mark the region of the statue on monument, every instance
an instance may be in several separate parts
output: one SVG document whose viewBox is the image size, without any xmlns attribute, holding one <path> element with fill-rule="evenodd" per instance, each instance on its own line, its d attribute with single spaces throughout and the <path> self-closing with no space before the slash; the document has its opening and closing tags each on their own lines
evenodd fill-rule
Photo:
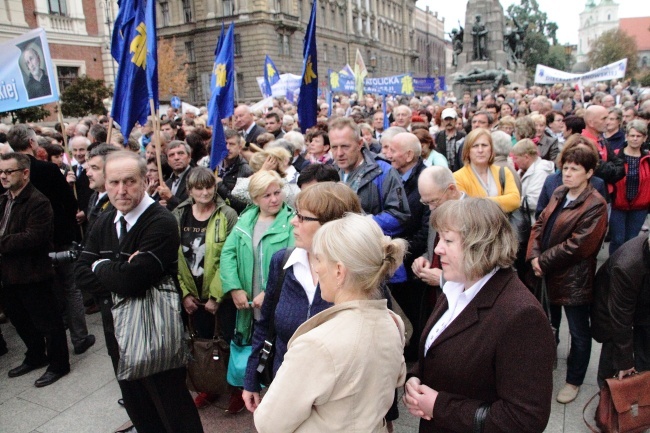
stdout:
<svg viewBox="0 0 650 433">
<path fill-rule="evenodd" d="M 460 31 L 453 29 L 450 34 L 453 49 L 452 66 L 458 66 L 458 56 L 462 53 L 463 49 L 464 32 L 464 28 L 459 24 Z"/>
<path fill-rule="evenodd" d="M 480 68 L 474 68 L 466 74 L 461 75 L 456 78 L 455 83 L 472 84 L 487 81 L 493 81 L 493 90 L 497 90 L 501 86 L 510 84 L 510 81 L 506 71 L 503 67 L 495 69 L 484 70 Z"/>
<path fill-rule="evenodd" d="M 477 14 L 475 17 L 475 22 L 472 28 L 473 42 L 473 60 L 487 60 L 487 34 L 488 32 L 485 26 L 481 21 L 481 15 Z"/>
<path fill-rule="evenodd" d="M 511 18 L 516 28 L 515 30 L 511 30 L 504 36 L 506 48 L 509 55 L 509 63 L 514 66 L 523 62 L 524 48 L 524 41 L 526 30 L 528 24 L 526 21 L 522 26 L 517 22 L 515 18 Z"/>
</svg>

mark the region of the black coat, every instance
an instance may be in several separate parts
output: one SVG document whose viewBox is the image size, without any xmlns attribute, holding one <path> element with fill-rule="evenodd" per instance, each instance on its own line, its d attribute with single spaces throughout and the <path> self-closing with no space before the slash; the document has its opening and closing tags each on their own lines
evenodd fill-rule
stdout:
<svg viewBox="0 0 650 433">
<path fill-rule="evenodd" d="M 412 272 L 411 266 L 415 258 L 422 256 L 426 252 L 429 227 L 430 213 L 429 207 L 420 202 L 421 197 L 418 188 L 418 179 L 421 173 L 426 167 L 421 157 L 418 162 L 414 167 L 409 177 L 404 183 L 405 190 L 411 215 L 409 220 L 404 225 L 405 229 L 401 236 L 409 243 L 408 253 L 404 261 L 404 265 L 410 276 Z"/>
<path fill-rule="evenodd" d="M 251 130 L 244 138 L 245 143 L 250 143 L 257 144 L 257 139 L 260 134 L 266 133 L 265 129 L 256 124 L 255 124 Z"/>
<path fill-rule="evenodd" d="M 86 173 L 86 171 L 82 166 L 81 174 L 76 178 L 75 185 L 76 193 L 77 195 L 78 209 L 85 211 L 88 207 L 89 201 L 91 196 L 93 192 L 89 185 L 89 180 Z M 77 165 L 72 165 L 71 170 L 76 176 L 77 169 Z"/>
<path fill-rule="evenodd" d="M 29 182 L 15 200 L 11 210 L 5 233 L 0 239 L 0 253 L 2 257 L 0 266 L 2 282 L 9 285 L 18 284 L 28 284 L 46 281 L 52 278 L 54 274 L 48 254 L 51 249 L 53 211 L 48 199 Z M 9 198 L 3 193 L 0 197 L 0 216 L 3 214 Z"/>
<path fill-rule="evenodd" d="M 228 200 L 230 206 L 239 214 L 247 207 L 247 203 L 232 196 L 231 193 L 236 184 L 238 178 L 246 178 L 251 176 L 253 172 L 249 165 L 242 156 L 238 156 L 234 163 L 224 169 L 219 168 L 219 175 L 223 181 L 218 184 L 217 192 L 224 200 Z"/>
<path fill-rule="evenodd" d="M 305 159 L 302 155 L 299 155 L 296 159 L 292 164 L 292 165 L 296 170 L 299 173 L 306 167 L 311 163 Z"/>
<path fill-rule="evenodd" d="M 167 209 L 171 211 L 175 209 L 178 205 L 184 201 L 189 197 L 188 192 L 186 186 L 187 177 L 191 169 L 186 171 L 181 175 L 181 180 L 176 192 L 167 202 Z M 165 181 L 166 186 L 171 190 L 173 183 L 173 174 L 170 178 Z"/>
</svg>

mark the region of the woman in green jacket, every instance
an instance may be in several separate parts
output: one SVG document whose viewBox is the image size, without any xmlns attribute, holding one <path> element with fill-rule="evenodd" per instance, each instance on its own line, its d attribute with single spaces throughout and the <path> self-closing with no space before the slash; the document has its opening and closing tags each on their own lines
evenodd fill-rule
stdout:
<svg viewBox="0 0 650 433">
<path fill-rule="evenodd" d="M 253 321 L 259 318 L 271 260 L 274 253 L 294 244 L 293 227 L 290 223 L 292 211 L 284 202 L 282 189 L 284 182 L 277 172 L 262 170 L 250 177 L 249 192 L 254 204 L 245 209 L 241 214 L 232 232 L 228 237 L 221 253 L 221 274 L 222 288 L 224 296 L 230 295 L 237 310 L 237 315 L 233 340 L 239 346 L 251 345 Z M 241 411 L 244 407 L 240 389 L 232 394 L 228 412 L 233 413 Z M 237 380 L 231 380 L 230 384 L 236 387 L 242 387 L 247 359 L 243 360 L 243 368 Z"/>
<path fill-rule="evenodd" d="M 216 193 L 216 180 L 212 172 L 206 168 L 196 167 L 188 174 L 187 187 L 190 197 L 176 208 L 173 212 L 178 222 L 181 238 L 181 244 L 179 248 L 178 276 L 183 298 L 183 307 L 199 338 L 210 338 L 214 335 L 215 314 L 223 296 L 220 274 L 220 258 L 224 243 L 237 221 L 237 214 Z M 203 407 L 216 397 L 202 392 L 194 399 L 197 407 Z M 226 308 L 217 310 L 221 313 L 218 318 L 223 324 Z"/>
</svg>

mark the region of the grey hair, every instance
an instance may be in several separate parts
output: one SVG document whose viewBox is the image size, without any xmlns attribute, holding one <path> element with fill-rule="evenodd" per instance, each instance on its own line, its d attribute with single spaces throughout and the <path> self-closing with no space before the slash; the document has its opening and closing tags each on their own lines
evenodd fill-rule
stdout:
<svg viewBox="0 0 650 433">
<path fill-rule="evenodd" d="M 167 147 L 167 153 L 173 149 L 176 148 L 180 147 L 184 147 L 185 150 L 188 155 L 191 155 L 191 148 L 186 142 L 178 140 L 174 140 L 169 143 Z"/>
<path fill-rule="evenodd" d="M 131 160 L 136 162 L 138 167 L 139 174 L 142 182 L 146 179 L 146 175 L 147 169 L 145 160 L 137 154 L 133 152 L 125 150 L 118 150 L 118 151 L 110 153 L 106 156 L 105 163 L 103 171 L 106 177 L 106 170 L 109 162 L 125 159 Z"/>
<path fill-rule="evenodd" d="M 648 127 L 646 123 L 642 120 L 638 119 L 634 119 L 628 123 L 626 127 L 626 133 L 628 133 L 633 129 L 645 136 L 647 136 Z"/>
<path fill-rule="evenodd" d="M 493 131 L 491 133 L 493 145 L 495 156 L 508 156 L 512 149 L 512 141 L 510 135 L 502 131 Z"/>
<path fill-rule="evenodd" d="M 396 134 L 408 132 L 405 128 L 396 126 L 392 126 L 394 127 L 390 127 L 383 132 L 380 141 L 383 145 L 385 141 L 388 142 L 392 141 L 392 140 Z"/>
<path fill-rule="evenodd" d="M 432 166 L 424 169 L 419 176 L 418 183 L 423 182 L 431 183 L 441 190 L 446 189 L 450 185 L 456 186 L 456 182 L 452 172 L 449 168 L 442 166 Z"/>
</svg>

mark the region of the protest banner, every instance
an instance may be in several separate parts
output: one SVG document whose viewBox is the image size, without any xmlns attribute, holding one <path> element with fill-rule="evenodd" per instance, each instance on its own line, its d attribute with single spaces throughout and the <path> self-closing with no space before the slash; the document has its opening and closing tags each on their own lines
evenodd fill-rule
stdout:
<svg viewBox="0 0 650 433">
<path fill-rule="evenodd" d="M 44 29 L 38 28 L 23 35 L 0 44 L 0 112 L 9 111 L 58 101 L 59 97 L 54 70 L 51 60 L 49 48 Z"/>
<path fill-rule="evenodd" d="M 586 83 L 594 81 L 608 81 L 614 79 L 625 77 L 627 63 L 627 59 L 623 59 L 618 61 L 594 70 L 581 74 L 577 74 L 569 73 L 548 67 L 544 65 L 537 65 L 535 75 L 535 84 L 551 84 L 562 83 L 581 82 Z"/>
</svg>

